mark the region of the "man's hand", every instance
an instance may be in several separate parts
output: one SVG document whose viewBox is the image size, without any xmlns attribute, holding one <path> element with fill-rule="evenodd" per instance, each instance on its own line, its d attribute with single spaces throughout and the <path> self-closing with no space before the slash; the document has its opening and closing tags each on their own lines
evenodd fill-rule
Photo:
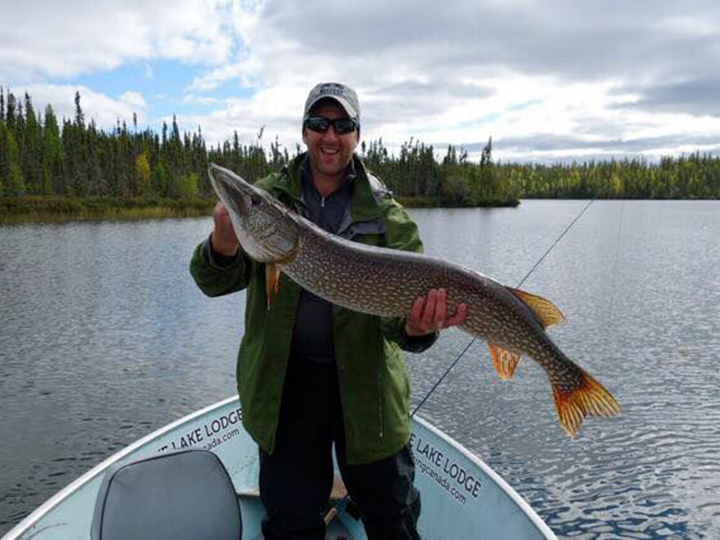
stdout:
<svg viewBox="0 0 720 540">
<path fill-rule="evenodd" d="M 211 236 L 212 249 L 216 252 L 230 257 L 235 255 L 240 247 L 239 242 L 232 225 L 228 211 L 222 202 L 218 202 L 213 211 L 214 229 Z"/>
<path fill-rule="evenodd" d="M 412 307 L 406 323 L 405 331 L 408 336 L 419 336 L 429 334 L 445 328 L 458 325 L 463 323 L 467 314 L 467 305 L 463 303 L 458 305 L 456 313 L 452 316 L 448 318 L 447 309 L 447 293 L 445 289 L 431 289 L 426 298 L 418 297 Z"/>
</svg>

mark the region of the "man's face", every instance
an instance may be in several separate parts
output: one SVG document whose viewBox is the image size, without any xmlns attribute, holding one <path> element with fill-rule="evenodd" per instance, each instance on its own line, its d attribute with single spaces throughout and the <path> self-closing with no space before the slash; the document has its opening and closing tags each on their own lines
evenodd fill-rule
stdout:
<svg viewBox="0 0 720 540">
<path fill-rule="evenodd" d="M 332 125 L 323 133 L 316 132 L 306 128 L 303 129 L 303 141 L 307 147 L 312 169 L 326 176 L 340 176 L 346 169 L 352 159 L 353 153 L 358 144 L 359 135 L 357 130 L 339 136 Z M 320 116 L 330 119 L 347 118 L 347 114 L 339 104 L 331 103 L 321 104 L 312 111 L 312 116 Z"/>
</svg>

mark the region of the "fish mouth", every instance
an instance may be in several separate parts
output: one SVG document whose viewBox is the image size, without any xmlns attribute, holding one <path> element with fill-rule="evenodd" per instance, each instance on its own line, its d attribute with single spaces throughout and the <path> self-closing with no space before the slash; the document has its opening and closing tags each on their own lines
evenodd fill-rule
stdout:
<svg viewBox="0 0 720 540">
<path fill-rule="evenodd" d="M 293 217 L 283 206 L 264 191 L 248 183 L 232 171 L 211 163 L 208 170 L 212 186 L 227 210 L 234 229 L 244 251 L 255 260 L 261 262 L 278 262 L 291 260 L 297 250 L 298 234 Z"/>
<path fill-rule="evenodd" d="M 242 214 L 242 210 L 247 207 L 247 200 L 254 194 L 254 189 L 241 178 L 231 171 L 215 164 L 211 163 L 208 168 L 208 172 L 213 188 L 222 202 L 230 209 L 235 210 L 238 214 Z"/>
</svg>

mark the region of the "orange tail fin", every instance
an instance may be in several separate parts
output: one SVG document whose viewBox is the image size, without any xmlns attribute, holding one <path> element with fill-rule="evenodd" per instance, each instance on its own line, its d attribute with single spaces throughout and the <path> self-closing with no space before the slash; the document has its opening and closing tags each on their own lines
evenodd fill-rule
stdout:
<svg viewBox="0 0 720 540">
<path fill-rule="evenodd" d="M 612 416 L 620 413 L 620 406 L 613 397 L 602 385 L 579 367 L 580 371 L 581 381 L 579 386 L 569 390 L 563 390 L 560 386 L 552 385 L 556 412 L 559 418 L 560 423 L 570 437 L 574 438 L 586 416 Z"/>
</svg>

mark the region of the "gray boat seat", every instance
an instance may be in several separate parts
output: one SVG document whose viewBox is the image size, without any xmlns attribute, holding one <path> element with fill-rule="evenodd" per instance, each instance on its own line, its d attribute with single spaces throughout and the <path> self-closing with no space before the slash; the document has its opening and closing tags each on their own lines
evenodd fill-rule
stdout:
<svg viewBox="0 0 720 540">
<path fill-rule="evenodd" d="M 109 468 L 102 482 L 96 503 L 91 530 L 91 540 L 181 540 L 185 539 L 230 540 L 240 540 L 242 536 L 242 521 L 240 509 L 232 481 L 219 458 L 211 452 L 191 449 L 175 452 L 169 452 L 138 460 L 116 464 Z"/>
</svg>

